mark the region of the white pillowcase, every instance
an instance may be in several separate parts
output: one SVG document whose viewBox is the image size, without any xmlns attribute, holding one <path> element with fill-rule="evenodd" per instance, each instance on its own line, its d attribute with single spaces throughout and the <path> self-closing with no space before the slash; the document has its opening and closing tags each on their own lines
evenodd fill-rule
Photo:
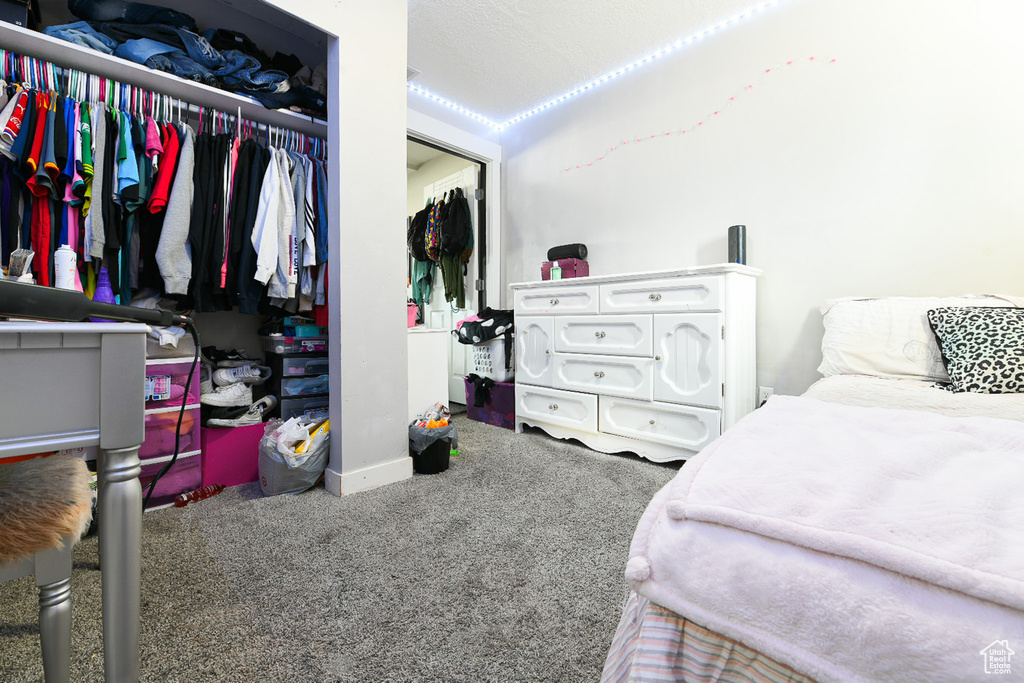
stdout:
<svg viewBox="0 0 1024 683">
<path fill-rule="evenodd" d="M 966 295 L 957 297 L 890 297 L 873 299 L 853 298 L 830 300 L 822 308 L 824 331 L 822 343 L 822 361 L 817 370 L 825 377 L 836 375 L 856 375 L 949 382 L 939 347 L 927 318 L 927 311 L 935 308 L 973 306 L 1024 306 L 1024 298 L 998 295 Z"/>
</svg>

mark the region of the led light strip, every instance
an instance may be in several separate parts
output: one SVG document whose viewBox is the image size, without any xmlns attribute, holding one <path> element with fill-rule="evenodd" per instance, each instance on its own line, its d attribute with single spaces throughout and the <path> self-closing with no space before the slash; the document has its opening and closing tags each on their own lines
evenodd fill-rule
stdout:
<svg viewBox="0 0 1024 683">
<path fill-rule="evenodd" d="M 586 92 L 635 69 L 642 67 L 683 47 L 698 41 L 772 6 L 778 4 L 781 0 L 764 0 L 754 7 L 686 37 L 677 40 L 636 61 L 598 77 L 585 84 L 500 123 L 494 121 L 478 113 L 430 92 L 426 89 L 412 83 L 408 85 L 409 90 L 441 104 L 468 117 L 483 123 L 498 131 L 502 130 Z"/>
<path fill-rule="evenodd" d="M 449 108 L 463 115 L 485 124 L 497 130 L 501 130 L 503 126 L 476 112 L 447 99 L 437 95 L 422 87 L 409 82 L 408 87 L 409 90 Z"/>
<path fill-rule="evenodd" d="M 588 162 L 584 162 L 571 166 L 562 168 L 562 172 L 585 169 L 605 160 L 607 156 L 624 146 L 632 144 L 639 144 L 654 139 L 661 139 L 674 135 L 683 135 L 701 128 L 733 104 L 738 97 L 754 88 L 756 83 L 782 68 L 803 62 L 821 64 L 833 64 L 837 60 L 833 58 L 817 59 L 813 56 L 787 61 L 763 70 L 757 79 L 739 89 L 720 106 L 689 127 L 684 129 L 640 136 L 625 140 L 609 148 L 604 153 Z"/>
</svg>

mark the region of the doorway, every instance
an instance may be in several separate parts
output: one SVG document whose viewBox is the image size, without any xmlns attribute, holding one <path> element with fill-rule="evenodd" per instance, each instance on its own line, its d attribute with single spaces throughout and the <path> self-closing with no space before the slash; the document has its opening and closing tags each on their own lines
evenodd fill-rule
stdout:
<svg viewBox="0 0 1024 683">
<path fill-rule="evenodd" d="M 471 347 L 459 343 L 451 333 L 462 320 L 487 306 L 486 269 L 487 242 L 485 193 L 478 190 L 486 186 L 486 165 L 458 152 L 409 135 L 407 142 L 407 213 L 409 221 L 420 211 L 436 202 L 451 201 L 456 193 L 465 198 L 471 224 L 472 251 L 460 267 L 445 266 L 444 270 L 432 262 L 417 261 L 408 249 L 409 300 L 417 305 L 417 322 L 428 328 L 447 331 L 445 346 L 449 404 L 464 404 L 466 400 L 464 376 L 472 372 Z"/>
</svg>

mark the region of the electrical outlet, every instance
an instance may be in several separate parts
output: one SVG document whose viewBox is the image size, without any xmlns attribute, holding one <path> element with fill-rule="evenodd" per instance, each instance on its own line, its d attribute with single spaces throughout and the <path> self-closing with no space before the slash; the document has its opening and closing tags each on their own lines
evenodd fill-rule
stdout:
<svg viewBox="0 0 1024 683">
<path fill-rule="evenodd" d="M 759 407 L 763 405 L 768 399 L 768 398 L 774 394 L 774 387 L 764 386 L 758 386 L 758 397 L 757 406 Z"/>
</svg>

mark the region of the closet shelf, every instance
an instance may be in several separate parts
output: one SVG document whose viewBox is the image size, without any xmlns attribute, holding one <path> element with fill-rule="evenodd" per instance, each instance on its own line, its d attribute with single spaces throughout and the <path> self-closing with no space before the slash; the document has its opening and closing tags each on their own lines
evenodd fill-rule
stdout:
<svg viewBox="0 0 1024 683">
<path fill-rule="evenodd" d="M 236 113 L 241 108 L 242 117 L 257 122 L 295 131 L 323 139 L 327 138 L 327 125 L 324 121 L 288 111 L 268 109 L 242 96 L 204 84 L 190 81 L 128 61 L 4 22 L 0 22 L 0 46 L 7 50 L 52 63 L 56 66 L 74 69 L 170 96 L 195 105 L 214 108 L 226 113 Z"/>
</svg>

